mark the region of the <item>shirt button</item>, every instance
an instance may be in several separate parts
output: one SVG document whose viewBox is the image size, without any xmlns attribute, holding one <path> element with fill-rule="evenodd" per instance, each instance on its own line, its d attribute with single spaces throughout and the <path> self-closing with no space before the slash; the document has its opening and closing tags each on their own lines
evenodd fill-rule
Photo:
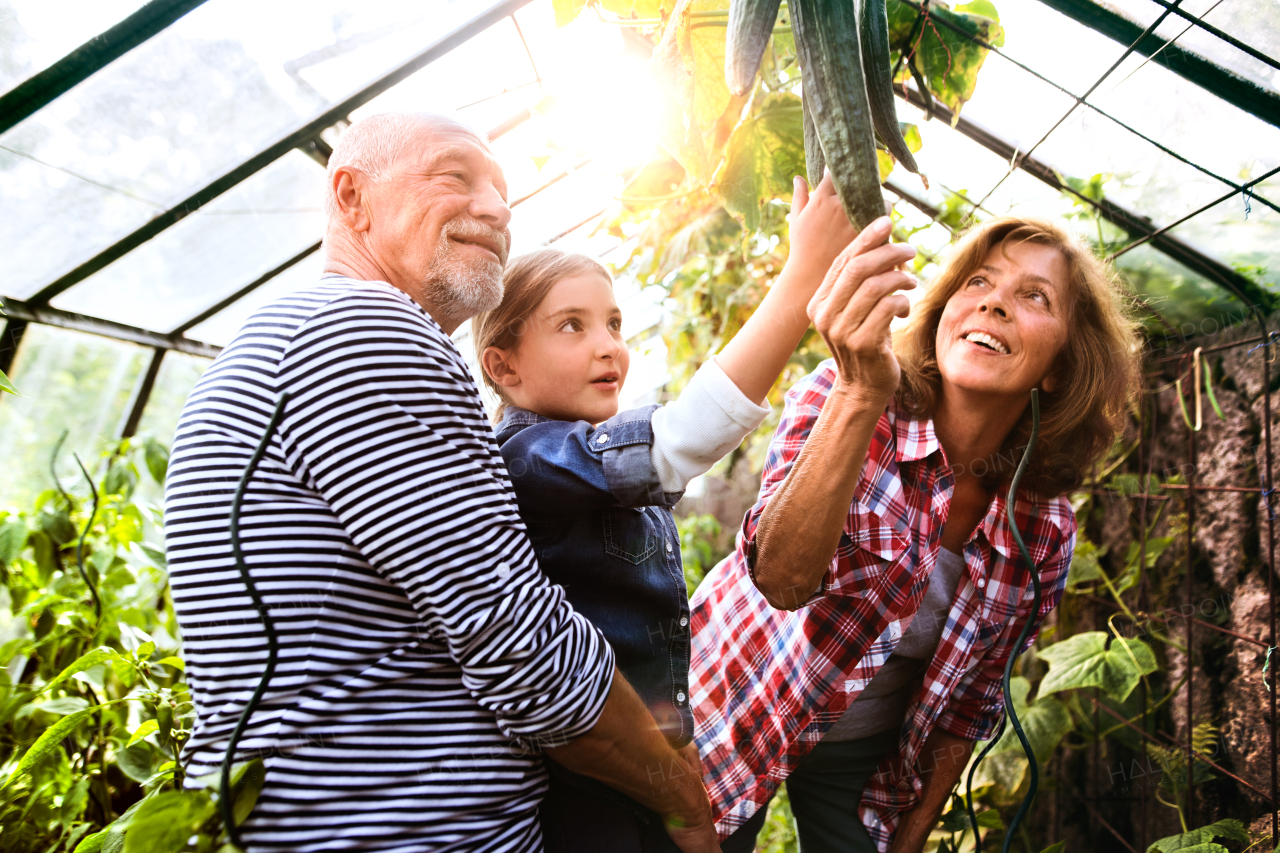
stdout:
<svg viewBox="0 0 1280 853">
<path fill-rule="evenodd" d="M 501 577 L 505 578 L 511 574 L 511 568 L 507 562 L 503 561 L 497 565 L 497 574 Z"/>
<path fill-rule="evenodd" d="M 686 701 L 686 694 L 683 692 L 678 692 L 676 697 L 678 702 L 682 704 Z"/>
<path fill-rule="evenodd" d="M 672 544 L 668 538 L 665 542 L 666 552 L 671 553 L 672 551 Z"/>
<path fill-rule="evenodd" d="M 601 433 L 597 439 L 597 444 L 603 444 L 607 442 L 608 438 L 607 433 Z"/>
<path fill-rule="evenodd" d="M 688 625 L 688 617 L 685 616 L 681 616 L 679 623 L 682 628 Z"/>
<path fill-rule="evenodd" d="M 977 581 L 976 586 L 980 589 L 985 588 L 986 583 L 986 579 L 980 577 Z"/>
</svg>

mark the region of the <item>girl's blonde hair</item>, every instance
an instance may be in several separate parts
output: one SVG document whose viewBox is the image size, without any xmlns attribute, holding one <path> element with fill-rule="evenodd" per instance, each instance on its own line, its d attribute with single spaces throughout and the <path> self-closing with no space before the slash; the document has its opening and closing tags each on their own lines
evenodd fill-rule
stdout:
<svg viewBox="0 0 1280 853">
<path fill-rule="evenodd" d="M 1041 426 L 1036 448 L 1021 483 L 1044 497 L 1054 497 L 1078 488 L 1120 433 L 1137 394 L 1141 370 L 1140 340 L 1132 309 L 1112 268 L 1094 255 L 1087 244 L 1057 224 L 1037 219 L 1001 217 L 972 228 L 957 244 L 942 269 L 912 309 L 910 322 L 894 336 L 893 347 L 901 366 L 902 377 L 896 398 L 901 407 L 916 416 L 932 416 L 942 388 L 936 350 L 937 331 L 945 306 L 982 263 L 992 248 L 1028 242 L 1054 247 L 1067 263 L 1068 298 L 1065 317 L 1067 339 L 1053 366 L 1059 383 L 1054 393 L 1041 392 Z M 989 461 L 983 484 L 993 489 L 1011 478 L 1030 434 L 1030 405 L 1001 448 L 998 461 Z"/>
<path fill-rule="evenodd" d="M 503 274 L 504 296 L 497 308 L 477 315 L 472 322 L 476 354 L 481 363 L 485 386 L 496 396 L 498 403 L 492 416 L 493 424 L 500 422 L 510 401 L 502 389 L 483 368 L 483 354 L 489 346 L 511 352 L 518 344 L 530 319 L 553 285 L 564 278 L 587 274 L 599 274 L 612 283 L 611 273 L 600 262 L 588 256 L 545 247 L 524 255 L 510 262 Z"/>
</svg>

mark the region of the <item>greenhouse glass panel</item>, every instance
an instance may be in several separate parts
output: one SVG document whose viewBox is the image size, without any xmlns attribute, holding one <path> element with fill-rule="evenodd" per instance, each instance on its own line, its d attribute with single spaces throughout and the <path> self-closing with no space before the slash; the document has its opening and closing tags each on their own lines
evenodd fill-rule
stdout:
<svg viewBox="0 0 1280 853">
<path fill-rule="evenodd" d="M 593 163 L 574 173 L 513 208 L 510 228 L 512 236 L 512 256 L 535 249 L 577 227 L 606 208 L 621 189 L 620 179 Z"/>
<path fill-rule="evenodd" d="M 0 0 L 0 92 L 9 90 L 52 65 L 69 53 L 118 23 L 144 5 L 145 0 L 77 0 L 52 3 L 47 0 Z"/>
<path fill-rule="evenodd" d="M 1089 97 L 1090 102 L 1166 147 L 1221 176 L 1239 182 L 1280 165 L 1280 130 L 1242 111 L 1187 80 L 1141 56 L 1131 54 Z M 1107 188 L 1109 196 L 1160 224 L 1172 222 L 1231 188 L 1182 163 L 1094 111 L 1076 108 L 1034 153 L 1069 177 L 1087 178 L 1100 173 L 1118 177 L 1117 186 Z M 1002 13 L 1002 22 L 1008 29 L 1006 53 L 1081 96 L 1123 51 L 1119 44 L 1038 3 L 1009 4 L 1010 14 Z M 998 56 L 989 56 L 973 99 L 963 113 L 1026 151 L 1066 114 L 1072 103 L 1050 86 Z M 1107 60 L 1077 83 L 1069 83 L 1068 67 L 1102 57 Z M 1206 125 L 1216 129 L 1211 135 L 1204 132 Z"/>
<path fill-rule="evenodd" d="M 1272 0 L 1232 0 L 1228 3 L 1217 0 L 1184 0 L 1178 8 L 1269 57 L 1280 57 L 1280 6 Z M 1280 70 L 1252 56 L 1181 16 L 1171 13 L 1155 31 L 1156 35 L 1203 57 L 1252 82 L 1275 91 L 1280 91 Z M 1149 0 L 1108 0 L 1106 5 L 1146 29 L 1164 12 L 1164 7 Z"/>
<path fill-rule="evenodd" d="M 509 111 L 495 115 L 496 108 L 470 110 L 467 118 L 476 123 L 476 129 L 482 133 L 522 109 L 535 103 L 541 96 L 538 87 L 527 85 L 534 82 L 535 76 L 515 26 L 507 17 L 415 73 L 353 112 L 352 121 L 382 112 L 454 112 L 469 105 L 491 104 L 491 99 Z M 516 104 L 509 104 L 500 94 L 510 90 Z"/>
<path fill-rule="evenodd" d="M 160 331 L 168 331 L 274 268 L 323 236 L 323 217 L 320 198 L 324 172 L 315 161 L 297 151 L 293 151 L 169 229 L 53 300 L 54 307 Z"/>
<path fill-rule="evenodd" d="M 136 383 L 152 354 L 148 349 L 92 335 L 33 324 L 26 331 L 14 363 L 12 379 L 24 396 L 7 395 L 0 403 L 0 454 L 5 460 L 5 476 L 0 479 L 0 505 L 28 506 L 42 490 L 55 488 L 49 468 L 54 448 L 65 430 L 67 434 L 55 464 L 57 475 L 66 485 L 83 491 L 83 480 L 72 454 L 76 453 L 93 472 L 100 454 L 111 446 L 117 436 Z"/>
<path fill-rule="evenodd" d="M 323 271 L 323 252 L 317 251 L 251 292 L 225 309 L 187 331 L 186 337 L 220 346 L 228 345 L 245 321 L 260 308 L 273 300 L 290 292 L 310 286 L 318 280 Z"/>
<path fill-rule="evenodd" d="M 246 0 L 210 0 L 0 137 L 0 145 L 19 153 L 0 160 L 0 190 L 16 189 L 26 202 L 19 214 L 6 213 L 0 223 L 0 250 L 18 262 L 5 291 L 21 299 L 146 222 L 159 209 L 166 208 L 419 51 L 485 7 L 463 0 L 351 4 L 336 0 L 280 0 L 267 4 Z"/>
</svg>

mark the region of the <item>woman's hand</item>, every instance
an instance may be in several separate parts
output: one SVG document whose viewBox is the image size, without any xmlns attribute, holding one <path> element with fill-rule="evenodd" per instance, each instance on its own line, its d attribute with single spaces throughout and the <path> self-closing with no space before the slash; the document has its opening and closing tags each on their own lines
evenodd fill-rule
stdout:
<svg viewBox="0 0 1280 853">
<path fill-rule="evenodd" d="M 836 258 L 857 236 L 857 230 L 849 221 L 836 194 L 831 175 L 828 169 L 818 185 L 810 191 L 804 178 L 795 176 L 790 223 L 790 249 L 787 264 L 802 279 L 820 282 Z"/>
<path fill-rule="evenodd" d="M 906 317 L 910 311 L 907 297 L 897 291 L 916 287 L 916 278 L 897 268 L 915 255 L 915 249 L 908 245 L 887 243 L 892 226 L 887 215 L 873 222 L 838 256 L 808 306 L 808 315 L 825 340 L 837 364 L 837 385 L 833 392 L 849 392 L 872 406 L 883 407 L 896 391 L 900 380 L 900 367 L 891 347 L 889 327 L 894 317 Z"/>
</svg>

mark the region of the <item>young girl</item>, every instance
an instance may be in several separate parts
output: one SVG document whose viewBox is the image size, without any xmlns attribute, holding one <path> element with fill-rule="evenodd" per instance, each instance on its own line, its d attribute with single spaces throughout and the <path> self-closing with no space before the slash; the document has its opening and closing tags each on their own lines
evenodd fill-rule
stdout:
<svg viewBox="0 0 1280 853">
<path fill-rule="evenodd" d="M 599 628 L 615 651 L 617 667 L 649 707 L 658 726 L 677 750 L 690 744 L 694 726 L 688 698 L 689 611 L 676 524 L 671 509 L 691 479 L 704 472 L 758 426 L 770 409 L 761 403 L 808 326 L 807 306 L 836 257 L 855 237 L 827 176 L 810 195 L 798 177 L 793 201 L 790 259 L 760 306 L 729 344 L 700 369 L 677 401 L 618 413 L 619 395 L 628 373 L 629 357 L 608 271 L 592 258 L 545 248 L 515 260 L 504 274 L 505 297 L 499 307 L 475 319 L 475 339 L 488 386 L 499 397 L 497 436 L 538 561 L 549 578 L 563 587 L 570 602 Z M 541 811 L 545 845 L 550 853 L 675 850 L 657 815 L 607 786 L 548 762 L 552 781 Z M 887 217 L 872 225 L 849 252 L 882 244 L 890 231 Z M 681 784 L 655 768 L 654 785 Z"/>
</svg>

